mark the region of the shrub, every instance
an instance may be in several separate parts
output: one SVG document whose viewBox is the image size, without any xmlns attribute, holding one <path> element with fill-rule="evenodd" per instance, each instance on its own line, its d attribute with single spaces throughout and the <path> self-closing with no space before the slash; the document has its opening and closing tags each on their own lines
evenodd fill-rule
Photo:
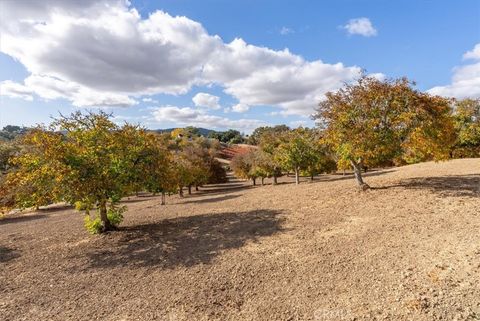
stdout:
<svg viewBox="0 0 480 321">
<path fill-rule="evenodd" d="M 97 234 L 101 233 L 102 225 L 100 218 L 90 219 L 92 218 L 88 215 L 86 215 L 84 219 L 84 225 L 88 232 L 92 234 Z"/>
<path fill-rule="evenodd" d="M 74 204 L 74 206 L 75 210 L 80 211 L 85 211 L 87 208 L 87 204 L 81 201 L 76 201 Z"/>
<path fill-rule="evenodd" d="M 126 210 L 126 208 L 124 205 L 123 207 L 113 208 L 109 209 L 107 213 L 107 218 L 111 225 L 115 226 L 116 228 L 123 220 L 123 214 Z"/>
</svg>

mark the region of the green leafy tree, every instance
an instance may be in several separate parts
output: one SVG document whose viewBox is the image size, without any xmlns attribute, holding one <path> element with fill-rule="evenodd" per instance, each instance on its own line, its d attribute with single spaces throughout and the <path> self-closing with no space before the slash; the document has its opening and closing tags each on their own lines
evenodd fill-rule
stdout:
<svg viewBox="0 0 480 321">
<path fill-rule="evenodd" d="M 256 183 L 256 179 L 260 176 L 258 176 L 259 173 L 256 167 L 256 163 L 255 150 L 251 149 L 244 153 L 238 154 L 233 157 L 231 161 L 230 166 L 236 176 L 240 178 L 252 180 L 252 183 L 255 187 Z"/>
<path fill-rule="evenodd" d="M 289 132 L 285 132 L 282 137 L 276 156 L 280 163 L 284 169 L 295 172 L 295 182 L 298 186 L 299 182 L 300 171 L 308 169 L 310 165 L 317 162 L 319 155 L 316 154 L 311 139 L 309 131 L 303 128 L 299 128 Z"/>
<path fill-rule="evenodd" d="M 281 126 L 276 126 L 273 128 L 282 128 L 278 131 L 274 130 L 262 130 L 260 135 L 258 139 L 258 144 L 260 149 L 264 154 L 262 158 L 265 163 L 267 167 L 272 167 L 270 172 L 273 179 L 273 185 L 277 185 L 277 178 L 282 176 L 282 167 L 281 160 L 277 157 L 279 152 L 279 148 L 283 141 L 283 135 L 291 130 L 287 127 L 283 125 Z M 261 127 L 265 129 L 270 127 Z"/>
<path fill-rule="evenodd" d="M 258 145 L 262 142 L 262 137 L 269 136 L 275 136 L 275 135 L 290 131 L 289 127 L 285 125 L 277 125 L 272 127 L 268 126 L 264 126 L 256 128 L 248 138 L 247 142 L 252 145 Z"/>
<path fill-rule="evenodd" d="M 144 184 L 136 179 L 139 169 L 144 168 L 146 143 L 150 139 L 145 131 L 131 125 L 117 126 L 110 119 L 110 115 L 103 112 L 82 114 L 78 111 L 69 116 L 62 116 L 54 121 L 49 129 L 39 127 L 25 135 L 22 144 L 25 150 L 12 160 L 17 169 L 7 175 L 6 186 L 13 186 L 16 192 L 14 206 L 24 207 L 39 206 L 59 201 L 65 201 L 72 204 L 77 204 L 89 214 L 91 209 L 96 208 L 96 217 L 92 218 L 87 214 L 85 224 L 91 232 L 103 232 L 115 228 L 121 221 L 124 208 L 118 207 L 118 201 L 136 188 L 136 184 Z M 29 188 L 32 189 L 31 196 L 27 196 Z"/>
<path fill-rule="evenodd" d="M 480 157 L 480 99 L 465 99 L 455 102 L 454 111 L 455 129 L 457 134 L 457 138 L 453 148 L 452 157 Z"/>
</svg>

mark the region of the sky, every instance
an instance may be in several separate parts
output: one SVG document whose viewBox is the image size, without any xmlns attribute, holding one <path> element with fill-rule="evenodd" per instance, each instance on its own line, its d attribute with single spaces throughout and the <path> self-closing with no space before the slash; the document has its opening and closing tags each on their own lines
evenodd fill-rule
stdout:
<svg viewBox="0 0 480 321">
<path fill-rule="evenodd" d="M 0 126 L 46 124 L 61 113 L 68 114 L 76 110 L 104 110 L 112 114 L 115 122 L 137 123 L 152 129 L 192 126 L 221 130 L 232 128 L 248 133 L 258 126 L 285 124 L 292 127 L 315 125 L 310 116 L 326 92 L 338 90 L 343 84 L 355 81 L 363 71 L 377 78 L 405 76 L 416 82 L 418 89 L 437 95 L 460 98 L 480 98 L 480 0 L 379 0 L 269 1 L 131 0 L 0 0 Z"/>
</svg>

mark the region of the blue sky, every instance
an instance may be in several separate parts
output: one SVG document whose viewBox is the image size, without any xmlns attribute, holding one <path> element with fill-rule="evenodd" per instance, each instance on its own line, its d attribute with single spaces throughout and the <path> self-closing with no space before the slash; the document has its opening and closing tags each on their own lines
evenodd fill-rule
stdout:
<svg viewBox="0 0 480 321">
<path fill-rule="evenodd" d="M 248 133 L 257 126 L 284 123 L 293 127 L 313 124 L 308 116 L 326 91 L 337 89 L 344 82 L 354 81 L 361 69 L 378 76 L 397 77 L 406 76 L 417 82 L 419 89 L 444 96 L 465 97 L 480 97 L 480 0 L 451 1 L 415 0 L 408 1 L 362 0 L 324 1 L 160 1 L 134 0 L 126 4 L 123 0 L 79 1 L 46 0 L 40 3 L 29 0 L 6 1 L 0 3 L 0 125 L 47 123 L 52 116 L 78 109 L 104 109 L 114 113 L 116 121 L 138 122 L 150 128 L 160 128 L 193 125 L 218 129 L 235 128 Z"/>
</svg>

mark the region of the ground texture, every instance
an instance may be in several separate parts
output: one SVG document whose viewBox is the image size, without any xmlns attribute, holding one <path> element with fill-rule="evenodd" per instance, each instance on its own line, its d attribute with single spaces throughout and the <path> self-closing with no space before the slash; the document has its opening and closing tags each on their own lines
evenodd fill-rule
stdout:
<svg viewBox="0 0 480 321">
<path fill-rule="evenodd" d="M 129 210 L 120 230 L 101 236 L 90 236 L 83 229 L 82 215 L 68 208 L 57 207 L 21 216 L 9 216 L 0 221 L 0 320 L 17 320 L 254 320 L 480 320 L 480 158 L 438 163 L 427 163 L 368 173 L 365 179 L 374 189 L 358 193 L 350 176 L 332 175 L 319 177 L 312 183 L 305 181 L 297 187 L 284 178 L 284 184 L 250 187 L 241 182 L 209 187 L 183 199 L 173 196 L 167 199 L 168 205 L 160 206 L 160 197 L 141 197 L 125 200 Z"/>
</svg>

